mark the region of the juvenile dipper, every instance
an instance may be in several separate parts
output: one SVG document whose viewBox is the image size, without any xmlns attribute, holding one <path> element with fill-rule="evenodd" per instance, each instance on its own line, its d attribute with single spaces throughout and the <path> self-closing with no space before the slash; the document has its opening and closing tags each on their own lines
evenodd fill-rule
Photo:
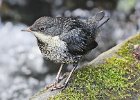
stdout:
<svg viewBox="0 0 140 100">
<path fill-rule="evenodd" d="M 52 91 L 53 90 L 66 87 L 70 78 L 72 74 L 75 70 L 78 65 L 78 63 L 82 56 L 86 54 L 93 49 L 97 47 L 98 44 L 97 43 L 95 40 L 95 39 L 100 27 L 109 20 L 109 16 L 105 16 L 105 12 L 101 11 L 102 12 L 99 12 L 94 16 L 85 20 L 80 19 L 71 17 L 54 17 L 56 18 L 50 17 L 42 17 L 36 20 L 33 25 L 28 28 L 28 29 L 22 31 L 27 31 L 33 33 L 37 40 L 38 45 L 40 50 L 44 57 L 53 61 L 57 63 L 61 63 L 61 65 L 56 77 L 56 81 L 53 85 Z M 60 75 L 62 68 L 62 66 L 65 64 L 73 64 L 73 67 L 66 80 L 63 85 L 57 85 L 58 82 L 59 84 L 60 79 Z"/>
</svg>

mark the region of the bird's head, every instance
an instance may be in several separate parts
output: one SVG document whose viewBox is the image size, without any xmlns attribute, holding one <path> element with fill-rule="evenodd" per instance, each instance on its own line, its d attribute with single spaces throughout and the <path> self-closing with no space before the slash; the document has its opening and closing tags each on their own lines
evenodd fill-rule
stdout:
<svg viewBox="0 0 140 100">
<path fill-rule="evenodd" d="M 31 32 L 32 33 L 37 37 L 39 36 L 37 35 L 50 35 L 52 31 L 53 32 L 55 29 L 54 25 L 55 27 L 55 19 L 51 17 L 42 17 L 38 19 L 31 25 L 31 26 L 26 29 L 22 30 L 23 31 Z"/>
</svg>

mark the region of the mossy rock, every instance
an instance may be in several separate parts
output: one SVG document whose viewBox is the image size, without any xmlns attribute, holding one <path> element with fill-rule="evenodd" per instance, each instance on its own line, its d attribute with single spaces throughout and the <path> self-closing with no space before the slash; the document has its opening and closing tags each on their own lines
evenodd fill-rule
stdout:
<svg viewBox="0 0 140 100">
<path fill-rule="evenodd" d="M 126 40 L 122 43 L 118 45 L 104 53 L 100 55 L 95 59 L 87 65 L 75 71 L 71 78 L 67 88 L 66 87 L 63 91 L 59 90 L 55 91 L 52 92 L 46 89 L 44 89 L 31 98 L 31 100 L 140 100 L 140 59 L 137 59 L 138 57 L 137 58 L 134 52 L 136 46 L 140 45 L 140 34 L 135 34 L 137 35 L 133 36 Z"/>
</svg>

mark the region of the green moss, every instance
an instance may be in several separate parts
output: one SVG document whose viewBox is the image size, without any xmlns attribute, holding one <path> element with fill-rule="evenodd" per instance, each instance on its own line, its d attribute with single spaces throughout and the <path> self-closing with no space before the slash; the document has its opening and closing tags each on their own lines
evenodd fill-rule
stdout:
<svg viewBox="0 0 140 100">
<path fill-rule="evenodd" d="M 126 42 L 112 57 L 105 59 L 105 63 L 98 65 L 87 66 L 75 72 L 74 75 L 71 80 L 68 87 L 56 96 L 50 98 L 50 100 L 95 100 L 99 99 L 97 100 L 111 99 L 109 100 L 116 99 L 131 99 L 140 92 L 140 65 L 139 61 L 135 58 L 134 59 L 133 53 L 134 45 L 139 44 L 140 44 L 140 35 L 137 37 Z"/>
</svg>

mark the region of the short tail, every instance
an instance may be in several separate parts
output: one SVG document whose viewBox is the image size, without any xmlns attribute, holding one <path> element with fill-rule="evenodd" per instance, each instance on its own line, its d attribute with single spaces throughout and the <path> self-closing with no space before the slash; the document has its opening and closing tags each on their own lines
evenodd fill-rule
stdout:
<svg viewBox="0 0 140 100">
<path fill-rule="evenodd" d="M 99 12 L 94 16 L 90 18 L 87 20 L 88 24 L 90 24 L 92 26 L 93 24 L 94 28 L 99 28 L 109 20 L 111 18 L 107 15 L 106 15 L 104 11 L 101 11 Z"/>
<path fill-rule="evenodd" d="M 97 17 L 97 19 L 99 19 L 99 22 L 97 28 L 100 28 L 103 24 L 105 24 L 110 18 L 109 16 L 105 15 L 105 12 L 102 11 L 96 14 L 95 17 Z M 100 19 L 99 18 L 100 18 Z"/>
</svg>

